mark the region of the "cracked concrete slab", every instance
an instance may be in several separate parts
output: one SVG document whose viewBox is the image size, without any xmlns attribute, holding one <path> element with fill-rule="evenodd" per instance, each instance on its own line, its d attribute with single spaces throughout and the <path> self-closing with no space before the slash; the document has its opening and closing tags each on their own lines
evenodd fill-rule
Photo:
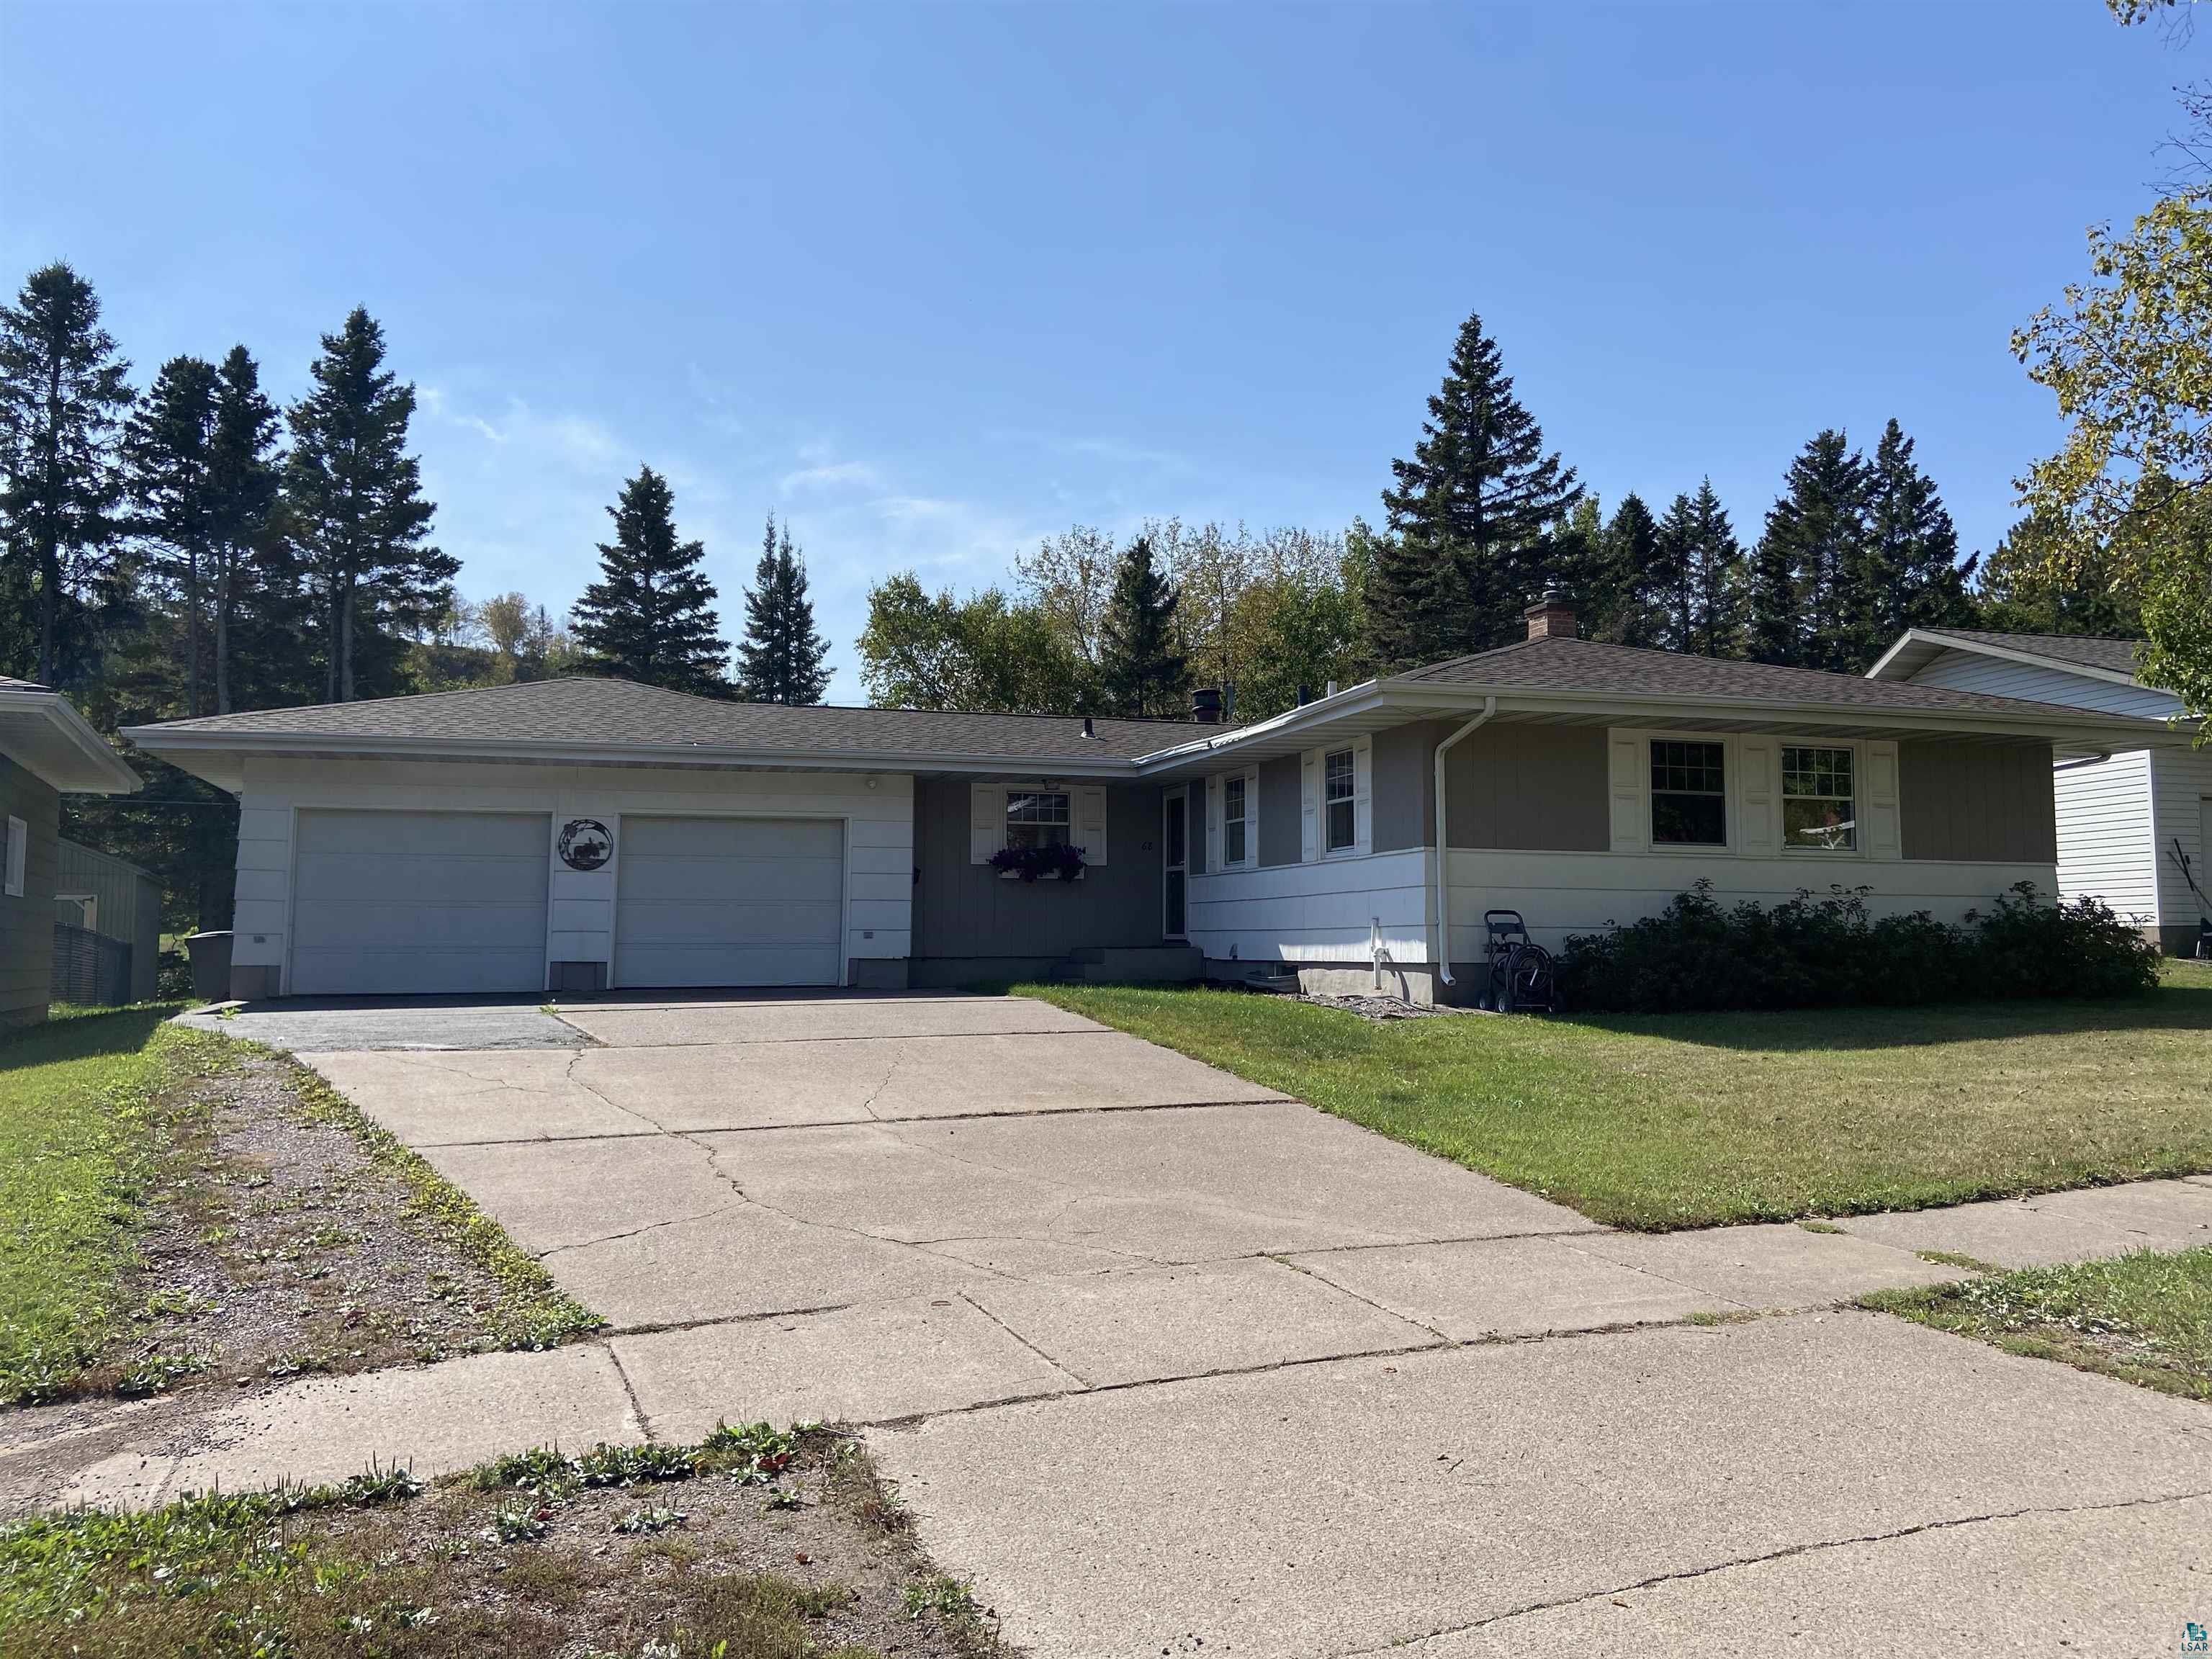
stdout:
<svg viewBox="0 0 2212 1659">
<path fill-rule="evenodd" d="M 1814 1232 L 1790 1223 L 1646 1235 L 1604 1232 L 1577 1242 L 1593 1255 L 1753 1309 L 1799 1309 L 1831 1304 L 1881 1289 L 1904 1288 L 1956 1279 L 1959 1270 L 1924 1262 L 1910 1252 L 1845 1233 Z"/>
<path fill-rule="evenodd" d="M 696 1442 L 720 1421 L 877 1421 L 1072 1389 L 1080 1385 L 966 1300 L 950 1294 L 802 1315 L 619 1337 L 611 1342 L 651 1431 L 659 1438 Z"/>
<path fill-rule="evenodd" d="M 1437 1334 L 1279 1262 L 1262 1258 L 1089 1277 L 1076 1282 L 981 1284 L 969 1287 L 969 1298 L 1059 1365 L 1092 1386 L 1108 1386 L 1437 1345 Z"/>
<path fill-rule="evenodd" d="M 573 1079 L 574 1069 L 595 1051 L 576 1048 L 496 1053 L 367 1050 L 313 1053 L 303 1060 L 368 1115 L 406 1144 L 416 1148 L 505 1140 L 630 1135 L 655 1133 L 653 1124 Z"/>
<path fill-rule="evenodd" d="M 938 997 L 924 994 L 874 997 L 826 995 L 801 1000 L 690 1004 L 649 1007 L 602 1006 L 562 1008 L 562 1018 L 593 1039 L 612 1046 L 668 1046 L 885 1037 L 963 1036 L 1100 1030 L 1094 1023 L 1035 999 Z"/>
<path fill-rule="evenodd" d="M 757 1206 L 740 1204 L 704 1218 L 680 1221 L 616 1239 L 565 1250 L 545 1260 L 562 1286 L 621 1330 L 830 1308 L 927 1294 L 947 1294 L 981 1276 L 973 1264 L 927 1250 L 799 1223 Z"/>
<path fill-rule="evenodd" d="M 247 1489 L 283 1482 L 313 1483 L 338 1480 L 379 1464 L 407 1466 L 423 1477 L 467 1468 L 495 1455 L 543 1444 L 576 1449 L 644 1437 L 618 1369 L 605 1347 L 586 1344 L 540 1353 L 492 1353 L 423 1366 L 310 1380 L 253 1397 L 193 1427 L 188 1445 L 153 1444 L 109 1458 L 81 1476 L 59 1501 L 141 1508 L 195 1491 Z"/>
<path fill-rule="evenodd" d="M 1773 1554 L 1980 1516 L 2195 1496 L 2208 1486 L 2203 1408 L 1875 1315 L 1830 1313 L 1356 1359 L 1003 1407 L 869 1432 L 869 1443 L 920 1519 L 920 1540 L 945 1571 L 974 1577 L 977 1597 L 1001 1611 L 1007 1638 L 1043 1659 L 1104 1659 L 1138 1652 L 1261 1651 L 1284 1657 L 1372 1650 L 1537 1605 Z M 2023 1577 L 2039 1571 L 2033 1555 L 2005 1558 L 2005 1571 Z"/>
<path fill-rule="evenodd" d="M 2089 1659 L 2124 1659 L 2181 1650 L 2181 1626 L 2205 1600 L 2206 1538 L 2212 1535 L 2212 1499 L 2187 1498 L 2117 1507 L 1999 1517 L 1791 1554 L 1578 1600 L 1395 1648 L 1393 1659 L 1768 1659 L 1778 1652 L 1816 1652 L 1826 1659 L 1953 1659 L 1963 1654 L 2060 1651 Z"/>
<path fill-rule="evenodd" d="M 1676 1320 L 1697 1311 L 1729 1311 L 1740 1305 L 1726 1297 L 1593 1255 L 1571 1237 L 1546 1237 L 1346 1250 L 1291 1257 L 1297 1267 L 1458 1342 Z"/>
<path fill-rule="evenodd" d="M 2049 1216 L 2089 1220 L 2124 1231 L 2132 1236 L 2131 1248 L 2175 1250 L 2212 1245 L 2212 1191 L 2186 1180 L 2161 1180 L 2039 1194 L 2026 1201 L 2037 1211 Z"/>
<path fill-rule="evenodd" d="M 308 1061 L 384 1127 L 416 1148 L 532 1139 L 742 1129 L 887 1120 L 1285 1099 L 1129 1035 L 1101 1030 L 1021 1035 L 544 1050 L 493 1054 L 377 1051 L 313 1054 Z"/>
<path fill-rule="evenodd" d="M 708 1149 L 675 1136 L 425 1148 L 422 1154 L 442 1175 L 461 1187 L 526 1250 L 538 1254 L 568 1250 L 728 1210 L 741 1201 L 728 1176 L 714 1169 Z"/>
<path fill-rule="evenodd" d="M 752 1197 L 789 1216 L 909 1240 L 1018 1238 L 1102 1249 L 1163 1264 L 1259 1254 L 1452 1237 L 1594 1230 L 1586 1218 L 1294 1103 L 1266 1103 L 1219 1107 L 856 1126 L 697 1137 L 717 1150 L 718 1164 Z"/>
<path fill-rule="evenodd" d="M 243 1005 L 226 1017 L 191 1012 L 176 1017 L 179 1024 L 295 1053 L 345 1050 L 404 1049 L 480 1051 L 576 1048 L 589 1040 L 574 1027 L 543 1012 L 538 997 L 505 999 L 288 999 L 281 1002 Z"/>
<path fill-rule="evenodd" d="M 1968 1256 L 2003 1267 L 2014 1268 L 2116 1255 L 2142 1246 L 2142 1237 L 2088 1215 L 2036 1208 L 2020 1200 L 2002 1200 L 1926 1211 L 1888 1212 L 1838 1219 L 1850 1235 L 1901 1249 L 1941 1251 Z"/>
</svg>

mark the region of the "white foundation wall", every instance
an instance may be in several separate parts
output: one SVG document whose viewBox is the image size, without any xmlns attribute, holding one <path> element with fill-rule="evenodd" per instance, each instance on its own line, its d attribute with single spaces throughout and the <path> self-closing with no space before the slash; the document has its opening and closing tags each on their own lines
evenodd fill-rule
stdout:
<svg viewBox="0 0 2212 1659">
<path fill-rule="evenodd" d="M 233 967 L 289 969 L 294 820 L 301 809 L 533 812 L 549 814 L 548 962 L 611 962 L 624 815 L 839 818 L 845 823 L 845 958 L 905 958 L 910 952 L 914 851 L 912 778 L 908 775 L 540 766 L 393 761 L 252 759 L 246 761 L 240 804 Z M 614 832 L 615 854 L 599 870 L 578 872 L 562 864 L 550 842 L 571 818 L 597 818 Z"/>
<path fill-rule="evenodd" d="M 1433 866 L 1427 849 L 1419 848 L 1191 877 L 1188 938 L 1210 962 L 1367 963 L 1376 930 L 1392 961 L 1410 967 L 1431 961 L 1427 922 Z"/>
<path fill-rule="evenodd" d="M 1609 922 L 1630 923 L 1656 914 L 1701 878 L 1713 882 L 1712 897 L 1725 906 L 1750 898 L 1769 907 L 1806 890 L 1824 897 L 1832 885 L 1873 887 L 1865 902 L 1875 916 L 1926 909 L 1942 921 L 1958 921 L 1968 909 L 1988 910 L 1994 898 L 2021 881 L 2033 882 L 2047 901 L 2057 889 L 2055 865 L 1920 860 L 1875 862 L 1839 859 L 1826 864 L 1810 855 L 1762 858 L 1735 855 L 1483 851 L 1455 848 L 1450 855 L 1452 962 L 1462 964 L 1483 959 L 1487 947 L 1482 914 L 1492 908 L 1521 911 L 1534 940 L 1556 952 L 1570 934 L 1601 933 Z"/>
</svg>

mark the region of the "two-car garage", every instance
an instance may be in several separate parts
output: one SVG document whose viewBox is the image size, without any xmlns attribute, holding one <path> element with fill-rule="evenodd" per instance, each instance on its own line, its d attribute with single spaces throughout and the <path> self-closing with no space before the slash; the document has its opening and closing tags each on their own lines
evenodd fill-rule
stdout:
<svg viewBox="0 0 2212 1659">
<path fill-rule="evenodd" d="M 551 813 L 301 809 L 294 821 L 290 991 L 296 994 L 534 993 L 546 986 L 554 828 Z M 844 825 L 839 818 L 625 815 L 617 833 L 611 982 L 622 987 L 798 986 L 840 983 L 843 930 Z"/>
</svg>

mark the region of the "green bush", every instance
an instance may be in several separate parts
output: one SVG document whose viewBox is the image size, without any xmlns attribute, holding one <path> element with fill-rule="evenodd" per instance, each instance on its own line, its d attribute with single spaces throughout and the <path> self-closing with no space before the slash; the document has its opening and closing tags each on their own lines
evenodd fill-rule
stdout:
<svg viewBox="0 0 2212 1659">
<path fill-rule="evenodd" d="M 1703 879 L 1653 918 L 1568 939 L 1557 964 L 1557 983 L 1566 1006 L 1594 1012 L 1656 1012 L 1877 1004 L 1904 1006 L 1984 998 L 2110 997 L 2145 994 L 2160 982 L 2156 949 L 2096 898 L 2047 903 L 2032 883 L 2019 883 L 1986 914 L 1970 911 L 1958 926 L 1939 922 L 1924 911 L 1874 918 L 1865 903 L 1871 889 L 1834 886 L 1824 898 L 1806 890 L 1770 908 L 1749 901 L 1723 908 Z"/>
</svg>

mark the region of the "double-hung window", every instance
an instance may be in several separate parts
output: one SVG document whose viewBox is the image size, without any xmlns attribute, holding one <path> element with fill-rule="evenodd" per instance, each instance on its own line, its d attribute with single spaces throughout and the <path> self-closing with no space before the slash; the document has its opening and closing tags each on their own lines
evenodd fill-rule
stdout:
<svg viewBox="0 0 2212 1659">
<path fill-rule="evenodd" d="M 1784 844 L 1785 848 L 1839 851 L 1856 850 L 1856 831 L 1853 750 L 1849 748 L 1784 746 L 1781 751 Z"/>
<path fill-rule="evenodd" d="M 1230 867 L 1241 866 L 1248 860 L 1249 824 L 1246 775 L 1231 774 L 1223 781 L 1223 863 Z"/>
<path fill-rule="evenodd" d="M 24 896 L 26 890 L 26 869 L 27 842 L 27 829 L 25 820 L 9 815 L 5 821 L 6 837 L 4 855 L 4 890 L 8 896 Z"/>
<path fill-rule="evenodd" d="M 1722 744 L 1654 739 L 1650 744 L 1650 802 L 1651 842 L 1654 846 L 1726 847 L 1728 842 L 1724 747 Z"/>
<path fill-rule="evenodd" d="M 1067 845 L 1070 840 L 1071 796 L 1066 792 L 1009 792 L 1006 800 L 1006 846 L 1012 850 Z"/>
<path fill-rule="evenodd" d="M 1354 751 L 1350 748 L 1327 752 L 1323 761 L 1324 848 L 1330 853 L 1353 849 L 1357 841 L 1357 769 Z"/>
</svg>

